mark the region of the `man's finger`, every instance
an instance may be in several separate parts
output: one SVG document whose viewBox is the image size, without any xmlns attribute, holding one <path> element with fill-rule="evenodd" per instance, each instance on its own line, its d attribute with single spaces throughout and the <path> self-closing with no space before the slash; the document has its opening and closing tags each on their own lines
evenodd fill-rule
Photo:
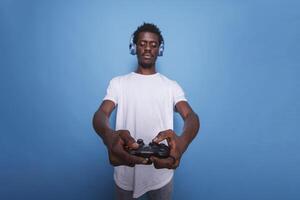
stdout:
<svg viewBox="0 0 300 200">
<path fill-rule="evenodd" d="M 158 134 L 153 140 L 153 142 L 158 143 L 166 139 L 167 139 L 168 142 L 173 136 L 172 135 L 172 130 L 166 130 L 168 131 L 163 131 L 158 133 Z"/>
<path fill-rule="evenodd" d="M 166 168 L 171 169 L 173 168 L 174 160 L 175 159 L 169 158 L 161 159 L 153 156 L 151 157 L 150 158 L 153 163 L 155 168 L 158 169 Z"/>
<path fill-rule="evenodd" d="M 125 164 L 129 166 L 134 166 L 136 164 L 148 164 L 149 160 L 150 159 L 145 159 L 145 158 L 132 155 L 131 155 L 126 151 L 122 148 L 119 149 L 114 151 L 114 152 L 118 157 L 124 161 L 124 165 Z"/>
<path fill-rule="evenodd" d="M 124 142 L 126 146 L 127 146 L 131 149 L 136 149 L 140 146 L 138 144 L 132 136 L 131 138 L 130 132 L 126 130 L 122 130 L 118 131 L 119 133 L 119 135 Z"/>
<path fill-rule="evenodd" d="M 149 163 L 149 159 L 140 158 L 138 157 L 129 155 L 129 156 L 122 152 L 118 152 L 110 156 L 110 163 L 114 166 L 126 165 L 132 167 L 136 166 L 134 165 L 137 164 L 151 164 L 152 162 Z"/>
<path fill-rule="evenodd" d="M 114 166 L 119 166 L 124 164 L 124 162 L 115 156 L 114 155 L 110 155 L 109 158 L 110 164 Z"/>
<path fill-rule="evenodd" d="M 142 164 L 147 165 L 145 164 L 149 164 L 153 163 L 148 161 L 150 160 L 147 158 L 140 157 L 132 155 L 129 155 L 126 159 L 127 163 L 132 164 L 133 162 L 134 166 L 136 164 Z"/>
</svg>

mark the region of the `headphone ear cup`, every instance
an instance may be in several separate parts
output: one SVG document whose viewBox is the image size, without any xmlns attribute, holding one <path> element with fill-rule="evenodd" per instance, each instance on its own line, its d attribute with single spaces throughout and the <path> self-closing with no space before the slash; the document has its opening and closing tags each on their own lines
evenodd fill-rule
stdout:
<svg viewBox="0 0 300 200">
<path fill-rule="evenodd" d="M 129 49 L 131 55 L 136 55 L 136 45 L 133 41 L 133 35 L 132 35 L 130 40 Z"/>
<path fill-rule="evenodd" d="M 136 45 L 134 44 L 130 44 L 129 48 L 131 56 L 132 55 L 136 55 Z"/>
<path fill-rule="evenodd" d="M 158 56 L 163 56 L 164 46 L 164 42 L 162 41 L 159 47 L 159 51 Z"/>
</svg>

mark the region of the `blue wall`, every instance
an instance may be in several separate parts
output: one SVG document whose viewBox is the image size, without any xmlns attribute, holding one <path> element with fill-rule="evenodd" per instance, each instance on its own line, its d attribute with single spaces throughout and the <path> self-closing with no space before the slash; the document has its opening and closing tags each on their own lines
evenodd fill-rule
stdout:
<svg viewBox="0 0 300 200">
<path fill-rule="evenodd" d="M 92 129 L 91 120 L 105 93 L 108 82 L 112 77 L 129 72 L 136 67 L 136 59 L 127 52 L 130 34 L 144 21 L 156 23 L 162 30 L 166 44 L 165 56 L 159 59 L 158 68 L 160 72 L 179 82 L 184 89 L 191 105 L 201 118 L 202 125 L 200 133 L 183 157 L 180 168 L 176 171 L 174 199 L 237 200 L 300 199 L 300 140 L 299 130 L 300 112 L 299 76 L 300 58 L 300 5 L 299 1 L 167 1 L 84 1 L 0 0 L 0 95 L 0 199 L 73 199 L 113 199 L 112 169 L 108 163 L 106 150 L 101 141 Z M 182 128 L 181 118 L 176 114 L 176 131 Z"/>
</svg>

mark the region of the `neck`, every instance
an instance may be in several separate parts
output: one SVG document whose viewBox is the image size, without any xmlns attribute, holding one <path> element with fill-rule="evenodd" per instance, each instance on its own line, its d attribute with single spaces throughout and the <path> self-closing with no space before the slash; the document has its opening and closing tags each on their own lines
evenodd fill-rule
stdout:
<svg viewBox="0 0 300 200">
<path fill-rule="evenodd" d="M 140 74 L 147 75 L 155 74 L 156 72 L 155 66 L 154 66 L 150 68 L 144 68 L 140 66 L 138 66 L 137 70 L 135 72 Z"/>
</svg>

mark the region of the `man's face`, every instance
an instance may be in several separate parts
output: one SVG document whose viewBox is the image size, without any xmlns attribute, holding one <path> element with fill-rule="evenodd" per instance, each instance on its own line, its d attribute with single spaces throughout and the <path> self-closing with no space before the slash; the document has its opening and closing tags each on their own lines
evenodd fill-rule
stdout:
<svg viewBox="0 0 300 200">
<path fill-rule="evenodd" d="M 150 68 L 154 66 L 158 55 L 159 49 L 159 38 L 157 34 L 149 32 L 141 32 L 140 34 L 139 32 L 137 43 L 136 45 L 137 49 L 137 57 L 139 65 L 144 68 Z"/>
</svg>

